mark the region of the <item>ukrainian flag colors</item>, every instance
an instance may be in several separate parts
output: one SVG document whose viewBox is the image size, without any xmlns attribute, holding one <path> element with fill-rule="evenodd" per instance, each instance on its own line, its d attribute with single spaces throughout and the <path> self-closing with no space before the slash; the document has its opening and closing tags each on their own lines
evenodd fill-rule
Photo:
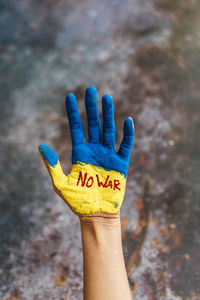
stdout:
<svg viewBox="0 0 200 300">
<path fill-rule="evenodd" d="M 59 160 L 56 165 L 53 167 L 46 162 L 46 165 L 49 171 L 53 181 L 53 183 L 57 190 L 61 193 L 63 197 L 70 206 L 74 212 L 84 215 L 89 215 L 97 213 L 103 213 L 114 214 L 118 212 L 122 204 L 125 190 L 126 178 L 125 180 L 124 175 L 112 170 L 108 171 L 100 167 L 95 166 L 91 164 L 87 164 L 82 162 L 75 163 L 72 167 L 71 173 L 67 176 L 63 173 Z"/>
</svg>

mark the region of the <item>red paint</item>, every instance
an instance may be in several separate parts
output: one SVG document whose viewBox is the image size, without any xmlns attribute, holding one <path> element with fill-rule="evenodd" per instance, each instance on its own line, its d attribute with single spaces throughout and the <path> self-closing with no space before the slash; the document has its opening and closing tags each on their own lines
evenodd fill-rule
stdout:
<svg viewBox="0 0 200 300">
<path fill-rule="evenodd" d="M 120 190 L 120 188 L 118 187 L 120 184 L 119 180 L 114 180 L 114 186 L 113 190 L 117 189 Z"/>
<path fill-rule="evenodd" d="M 99 179 L 99 175 L 96 174 L 97 181 L 98 187 L 104 187 L 103 181 L 102 183 Z"/>
<path fill-rule="evenodd" d="M 109 179 L 109 175 L 108 175 L 105 182 L 104 187 L 107 188 L 107 183 Z"/>
<path fill-rule="evenodd" d="M 87 181 L 86 185 L 88 188 L 92 186 L 94 181 L 93 177 L 91 176 L 90 176 Z M 91 180 L 91 183 L 89 185 L 89 181 Z"/>
<path fill-rule="evenodd" d="M 87 177 L 87 173 L 85 173 L 84 178 L 83 180 L 82 172 L 80 170 L 79 173 L 79 177 L 77 183 L 77 187 L 79 183 L 81 180 L 81 185 L 82 187 L 85 186 L 86 179 Z"/>
<path fill-rule="evenodd" d="M 106 187 L 106 188 L 110 187 L 112 190 L 112 181 L 110 180 Z"/>
<path fill-rule="evenodd" d="M 99 175 L 97 174 L 96 173 L 97 184 L 100 189 L 100 187 L 105 188 L 110 188 L 114 190 L 116 190 L 116 189 L 120 191 L 119 184 L 120 186 L 120 181 L 115 179 L 113 183 L 110 179 L 109 181 L 110 176 L 108 175 L 104 183 L 99 179 Z M 86 172 L 83 177 L 82 171 L 79 171 L 79 178 L 78 176 L 77 187 L 79 184 L 80 183 L 82 187 L 86 186 L 88 188 L 92 187 L 94 182 L 94 178 L 95 177 L 91 176 L 87 179 L 87 172 Z"/>
</svg>

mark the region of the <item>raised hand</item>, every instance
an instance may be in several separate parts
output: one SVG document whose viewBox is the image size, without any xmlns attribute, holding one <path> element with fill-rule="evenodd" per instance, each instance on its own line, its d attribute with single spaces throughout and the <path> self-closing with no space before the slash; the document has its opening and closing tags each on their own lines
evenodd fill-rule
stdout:
<svg viewBox="0 0 200 300">
<path fill-rule="evenodd" d="M 104 95 L 102 99 L 103 123 L 103 130 L 101 130 L 101 125 L 97 108 L 97 92 L 95 87 L 91 86 L 86 89 L 85 98 L 85 104 L 87 116 L 89 141 L 85 142 L 83 127 L 78 111 L 76 99 L 73 94 L 69 94 L 66 98 L 66 108 L 69 121 L 72 143 L 72 168 L 71 172 L 67 177 L 63 172 L 60 163 L 56 154 L 48 145 L 40 145 L 39 150 L 46 166 L 50 174 L 54 188 L 58 195 L 65 200 L 71 209 L 80 217 L 87 217 L 95 215 L 111 216 L 118 213 L 122 204 L 125 190 L 126 178 L 128 172 L 129 160 L 133 142 L 134 130 L 132 118 L 127 118 L 124 123 L 124 136 L 118 152 L 115 151 L 115 130 L 113 102 L 112 97 L 108 95 Z"/>
</svg>

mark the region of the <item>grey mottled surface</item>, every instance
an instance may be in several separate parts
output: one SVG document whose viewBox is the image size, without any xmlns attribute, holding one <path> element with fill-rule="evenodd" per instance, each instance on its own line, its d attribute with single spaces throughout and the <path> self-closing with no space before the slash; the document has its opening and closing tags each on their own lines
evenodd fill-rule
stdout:
<svg viewBox="0 0 200 300">
<path fill-rule="evenodd" d="M 85 116 L 83 99 L 85 87 L 92 84 L 98 87 L 98 105 L 101 110 L 101 96 L 105 93 L 111 93 L 115 101 L 116 139 L 118 148 L 122 135 L 123 119 L 129 115 L 135 118 L 136 134 L 133 154 L 131 158 L 126 194 L 121 213 L 124 251 L 128 275 L 134 300 L 159 300 L 200 299 L 199 208 L 200 142 L 199 138 L 200 84 L 200 61 L 199 24 L 200 2 L 193 0 L 185 2 L 168 0 L 156 1 L 152 0 L 78 1 L 50 0 L 46 1 L 26 0 L 15 2 L 9 0 L 0 2 L 1 45 L 0 49 L 1 59 L 1 103 L 0 116 L 1 138 L 0 173 L 1 182 L 0 207 L 0 299 L 48 299 L 77 300 L 82 299 L 82 255 L 79 224 L 77 219 L 53 192 L 47 172 L 44 168 L 37 150 L 39 144 L 46 143 L 52 146 L 58 153 L 65 171 L 69 173 L 71 149 L 68 126 L 64 110 L 64 100 L 66 92 L 73 91 L 77 96 L 79 108 L 85 126 Z"/>
</svg>

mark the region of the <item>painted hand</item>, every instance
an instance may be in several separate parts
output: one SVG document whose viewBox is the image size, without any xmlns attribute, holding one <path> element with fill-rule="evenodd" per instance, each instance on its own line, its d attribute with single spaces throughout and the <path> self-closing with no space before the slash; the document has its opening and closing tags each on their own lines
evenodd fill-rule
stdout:
<svg viewBox="0 0 200 300">
<path fill-rule="evenodd" d="M 115 152 L 115 130 L 113 100 L 110 95 L 104 95 L 102 99 L 103 121 L 103 125 L 102 144 L 101 141 L 101 126 L 97 106 L 97 95 L 96 88 L 92 86 L 86 89 L 85 98 L 85 103 L 88 125 L 89 142 L 85 142 L 82 123 L 79 115 L 75 96 L 69 93 L 66 99 L 66 108 L 70 126 L 72 145 L 72 168 L 71 172 L 67 177 L 63 172 L 60 163 L 56 154 L 49 146 L 42 144 L 39 149 L 45 164 L 50 174 L 54 188 L 58 195 L 65 200 L 71 209 L 80 217 L 87 217 L 85 216 L 108 214 L 108 216 L 118 213 L 123 201 L 128 170 L 130 153 L 132 148 L 134 131 L 133 122 L 131 118 L 127 118 L 124 123 L 124 136 L 118 152 Z"/>
</svg>

